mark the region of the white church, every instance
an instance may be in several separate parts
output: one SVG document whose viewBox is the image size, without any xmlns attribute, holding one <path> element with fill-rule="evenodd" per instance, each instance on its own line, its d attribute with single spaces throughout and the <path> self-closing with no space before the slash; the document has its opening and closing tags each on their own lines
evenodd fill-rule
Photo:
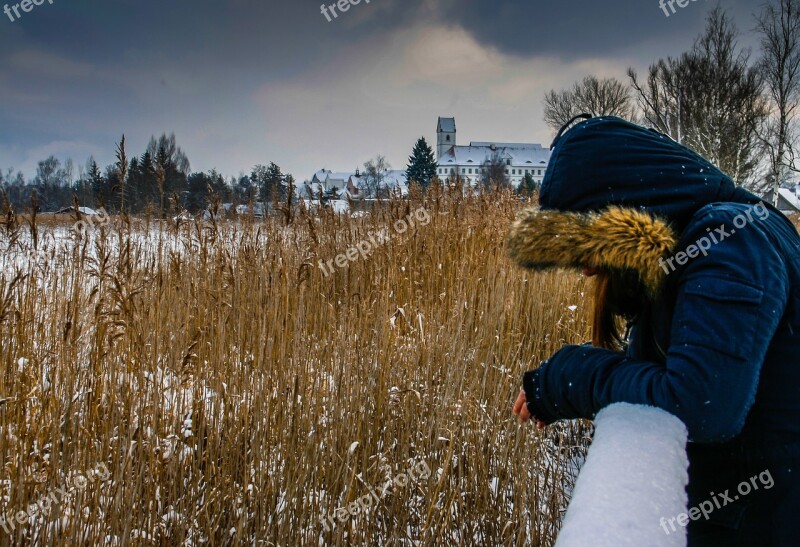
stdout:
<svg viewBox="0 0 800 547">
<path fill-rule="evenodd" d="M 551 151 L 539 144 L 488 142 L 472 142 L 468 145 L 457 145 L 455 118 L 439 117 L 437 127 L 437 174 L 441 180 L 458 175 L 474 186 L 481 182 L 487 164 L 496 156 L 505 163 L 507 177 L 514 187 L 518 186 L 527 173 L 532 175 L 535 181 L 540 184 L 549 163 Z"/>
<path fill-rule="evenodd" d="M 496 142 L 472 142 L 468 145 L 458 145 L 456 138 L 456 123 L 453 117 L 439 117 L 437 125 L 437 175 L 442 180 L 457 176 L 474 187 L 479 185 L 489 163 L 496 157 L 505 164 L 505 171 L 508 179 L 514 187 L 519 186 L 526 174 L 530 174 L 539 185 L 548 166 L 551 150 L 539 144 L 508 143 Z M 348 199 L 360 199 L 366 197 L 365 176 L 359 170 L 343 172 L 322 169 L 317 172 L 299 188 L 300 197 L 312 202 L 322 194 L 327 194 L 342 203 L 346 203 Z M 387 171 L 383 175 L 383 185 L 388 191 L 404 196 L 408 194 L 408 184 L 406 178 L 405 169 Z"/>
</svg>

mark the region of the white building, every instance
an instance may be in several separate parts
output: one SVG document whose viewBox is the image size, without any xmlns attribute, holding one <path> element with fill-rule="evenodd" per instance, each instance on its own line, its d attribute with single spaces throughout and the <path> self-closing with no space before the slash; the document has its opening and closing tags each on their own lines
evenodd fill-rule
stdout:
<svg viewBox="0 0 800 547">
<path fill-rule="evenodd" d="M 320 192 L 324 194 L 333 193 L 340 199 L 360 199 L 368 197 L 367 178 L 364 173 L 357 169 L 353 172 L 338 172 L 322 169 L 314 174 L 311 180 L 305 184 L 306 197 L 315 198 L 319 196 Z M 403 196 L 408 195 L 408 188 L 405 170 L 390 170 L 385 172 L 380 187 L 390 194 L 399 192 Z"/>
<path fill-rule="evenodd" d="M 777 206 L 780 211 L 796 213 L 800 211 L 800 185 L 793 191 L 789 188 L 780 188 Z M 770 190 L 764 195 L 763 200 L 769 203 L 773 203 L 774 199 L 774 190 Z"/>
<path fill-rule="evenodd" d="M 437 127 L 437 175 L 443 180 L 449 177 L 459 176 L 474 186 L 480 183 L 487 167 L 495 156 L 505 164 L 506 175 L 513 186 L 517 187 L 522 181 L 526 174 L 531 174 L 537 183 L 541 183 L 549 162 L 551 151 L 539 144 L 488 142 L 472 142 L 467 146 L 457 144 L 455 119 L 439 117 Z"/>
<path fill-rule="evenodd" d="M 326 169 L 322 169 L 313 175 L 312 179 L 307 184 L 308 192 L 313 195 L 308 197 L 316 197 L 321 193 L 335 193 L 343 198 L 349 182 L 353 176 L 359 176 L 358 171 L 354 172 L 334 172 Z"/>
</svg>

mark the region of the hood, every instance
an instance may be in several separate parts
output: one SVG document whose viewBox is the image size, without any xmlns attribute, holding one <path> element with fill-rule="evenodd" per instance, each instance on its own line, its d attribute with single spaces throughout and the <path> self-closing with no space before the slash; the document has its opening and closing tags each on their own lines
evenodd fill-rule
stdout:
<svg viewBox="0 0 800 547">
<path fill-rule="evenodd" d="M 578 213 L 528 209 L 521 213 L 511 227 L 508 247 L 512 258 L 524 267 L 539 270 L 554 268 L 593 268 L 636 272 L 649 295 L 656 298 L 666 273 L 659 263 L 662 258 L 672 253 L 677 241 L 675 232 L 665 221 L 655 218 L 647 213 L 628 208 L 612 207 L 604 211 L 595 213 Z"/>
<path fill-rule="evenodd" d="M 667 136 L 615 117 L 592 118 L 576 125 L 555 140 L 550 162 L 542 183 L 540 203 L 541 208 L 576 212 L 599 211 L 613 205 L 643 209 L 658 217 L 666 219 L 679 231 L 686 225 L 693 214 L 708 203 L 731 201 L 736 193 L 736 185 L 731 178 L 697 153 L 677 143 Z"/>
<path fill-rule="evenodd" d="M 525 267 L 537 269 L 594 267 L 604 269 L 631 270 L 637 272 L 650 295 L 656 295 L 665 274 L 658 261 L 674 253 L 678 238 L 695 213 L 705 205 L 715 202 L 759 203 L 759 199 L 736 185 L 732 179 L 700 155 L 662 134 L 615 117 L 589 119 L 558 135 L 553 143 L 551 159 L 542 183 L 538 208 L 529 209 L 520 214 L 510 230 L 509 247 L 512 257 Z"/>
</svg>

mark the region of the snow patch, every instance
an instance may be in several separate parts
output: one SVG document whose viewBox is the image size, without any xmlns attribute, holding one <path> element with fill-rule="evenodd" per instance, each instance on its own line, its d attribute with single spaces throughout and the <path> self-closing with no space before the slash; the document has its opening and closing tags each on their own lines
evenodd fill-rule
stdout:
<svg viewBox="0 0 800 547">
<path fill-rule="evenodd" d="M 674 547 L 686 545 L 685 528 L 667 534 L 660 525 L 660 519 L 673 517 L 687 510 L 688 459 L 686 452 L 687 432 L 683 423 L 676 417 L 658 408 L 621 403 L 612 405 L 597 414 L 595 435 L 584 465 L 579 475 L 556 547 L 592 546 L 597 547 Z"/>
</svg>

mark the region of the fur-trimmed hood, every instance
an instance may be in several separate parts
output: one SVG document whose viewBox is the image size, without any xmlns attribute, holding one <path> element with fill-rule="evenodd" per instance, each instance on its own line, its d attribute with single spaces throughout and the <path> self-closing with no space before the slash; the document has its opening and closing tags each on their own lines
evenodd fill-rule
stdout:
<svg viewBox="0 0 800 547">
<path fill-rule="evenodd" d="M 675 252 L 678 239 L 697 211 L 713 202 L 759 203 L 759 199 L 735 184 L 733 180 L 701 156 L 666 136 L 615 117 L 592 118 L 560 132 L 553 143 L 551 158 L 542 183 L 539 199 L 540 208 L 523 211 L 512 227 L 509 242 L 511 256 L 523 266 L 536 269 L 556 267 L 580 268 L 586 267 L 637 272 L 650 296 L 656 296 L 666 274 L 658 262 Z"/>
<path fill-rule="evenodd" d="M 658 262 L 672 254 L 677 243 L 677 236 L 667 222 L 635 209 L 614 206 L 598 213 L 578 213 L 530 208 L 520 213 L 511 228 L 508 243 L 510 255 L 522 266 L 537 270 L 556 268 L 594 268 L 637 272 L 649 295 L 656 296 L 666 273 Z"/>
</svg>

